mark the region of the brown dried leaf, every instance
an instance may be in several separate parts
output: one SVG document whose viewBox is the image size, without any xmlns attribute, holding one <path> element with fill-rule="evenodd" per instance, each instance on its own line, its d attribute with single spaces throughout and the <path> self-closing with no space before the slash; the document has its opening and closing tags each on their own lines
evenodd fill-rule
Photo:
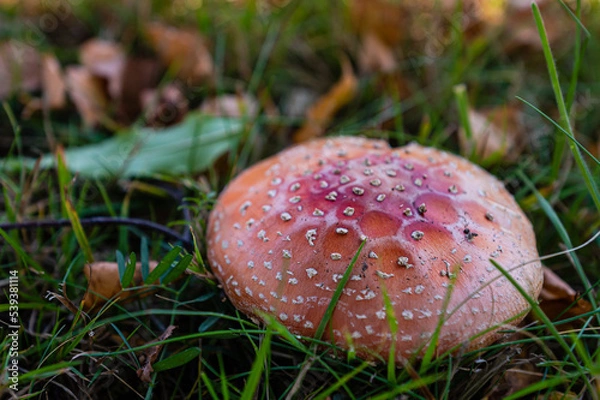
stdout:
<svg viewBox="0 0 600 400">
<path fill-rule="evenodd" d="M 302 142 L 322 135 L 338 110 L 350 102 L 354 97 L 357 91 L 358 81 L 352 70 L 352 67 L 347 59 L 342 62 L 342 75 L 339 81 L 326 93 L 322 96 L 308 109 L 305 123 L 299 130 L 295 132 L 293 139 L 296 142 Z"/>
<path fill-rule="evenodd" d="M 225 94 L 208 99 L 201 104 L 200 111 L 210 115 L 228 117 L 252 117 L 257 115 L 259 106 L 256 99 L 248 94 Z"/>
<path fill-rule="evenodd" d="M 459 129 L 459 142 L 462 154 L 469 157 L 474 151 L 476 159 L 483 163 L 498 160 L 505 162 L 516 162 L 522 151 L 523 138 L 526 134 L 524 126 L 521 120 L 521 111 L 519 106 L 505 106 L 478 110 L 469 110 L 468 116 L 472 134 L 471 138 L 467 139 L 464 129 Z"/>
<path fill-rule="evenodd" d="M 64 306 L 74 315 L 78 314 L 79 312 L 78 308 L 68 297 L 54 292 L 48 291 L 46 297 L 49 300 L 58 300 Z"/>
<path fill-rule="evenodd" d="M 386 0 L 352 0 L 349 5 L 350 16 L 353 27 L 358 31 L 360 35 L 372 35 L 378 39 L 382 44 L 392 47 L 398 45 L 408 32 L 407 21 L 408 16 L 406 8 L 401 2 Z"/>
<path fill-rule="evenodd" d="M 160 77 L 162 73 L 160 63 L 158 60 L 147 58 L 129 57 L 126 61 L 121 79 L 123 83 L 122 87 L 122 91 L 119 96 L 118 115 L 120 121 L 126 122 L 133 122 L 138 118 L 142 108 L 143 94 L 148 90 L 154 89 L 160 81 Z"/>
<path fill-rule="evenodd" d="M 501 400 L 512 394 L 541 380 L 543 376 L 539 371 L 535 364 L 536 360 L 531 358 L 527 353 L 523 353 L 520 357 L 512 360 L 516 365 L 502 373 L 500 377 L 492 387 L 489 393 L 483 397 L 483 400 Z"/>
<path fill-rule="evenodd" d="M 108 104 L 108 99 L 104 90 L 101 79 L 93 75 L 87 68 L 80 66 L 73 66 L 66 69 L 66 83 L 67 91 L 71 99 L 74 103 L 86 126 L 94 126 L 106 118 L 106 111 Z"/>
<path fill-rule="evenodd" d="M 122 80 L 126 59 L 125 53 L 121 46 L 113 42 L 99 39 L 91 39 L 80 45 L 79 54 L 81 63 L 95 76 L 106 79 L 108 86 L 108 91 L 112 99 L 118 99 L 122 91 Z"/>
<path fill-rule="evenodd" d="M 580 297 L 578 293 L 555 273 L 547 267 L 544 267 L 544 282 L 542 290 L 540 294 L 540 307 L 551 320 L 565 319 L 579 316 L 592 311 L 592 305 L 587 301 Z M 571 329 L 581 324 L 575 323 L 559 325 L 561 329 Z"/>
<path fill-rule="evenodd" d="M 361 71 L 368 72 L 390 72 L 396 69 L 398 64 L 392 48 L 383 42 L 379 37 L 372 33 L 365 33 L 362 37 L 359 48 L 358 61 Z"/>
<path fill-rule="evenodd" d="M 121 285 L 118 264 L 115 262 L 95 262 L 90 264 L 86 264 L 83 271 L 88 281 L 88 287 L 83 299 L 83 305 L 86 310 L 92 309 L 102 305 L 107 299 L 111 299 L 117 296 L 122 301 L 135 295 L 139 295 L 141 291 L 148 291 L 142 288 L 134 290 L 123 290 Z M 141 269 L 141 262 L 137 262 L 133 280 L 133 286 L 139 286 L 143 284 Z M 149 261 L 149 270 L 152 271 L 158 264 L 156 261 Z"/>
<path fill-rule="evenodd" d="M 536 398 L 536 400 L 575 400 L 581 398 L 578 394 L 570 391 L 565 393 L 557 391 L 553 391 L 547 394 L 539 394 Z"/>
<path fill-rule="evenodd" d="M 144 366 L 137 370 L 137 374 L 140 379 L 144 382 L 151 382 L 151 374 L 153 371 L 152 365 L 155 361 L 163 347 L 163 343 L 155 346 L 149 347 L 140 357 L 140 361 Z M 163 333 L 156 341 L 160 342 L 165 340 L 169 338 L 172 334 L 176 326 L 170 325 L 166 329 Z"/>
<path fill-rule="evenodd" d="M 203 81 L 212 75 L 213 71 L 213 61 L 205 40 L 196 30 L 186 30 L 173 27 L 158 23 L 150 23 L 145 28 L 146 36 L 163 63 L 171 67 L 175 68 L 179 77 L 190 84 L 198 83 Z"/>
<path fill-rule="evenodd" d="M 55 56 L 50 54 L 45 54 L 42 58 L 42 75 L 43 97 L 44 106 L 51 110 L 64 108 L 66 104 L 66 89 L 65 81 L 60 64 Z"/>
<path fill-rule="evenodd" d="M 0 99 L 4 99 L 14 92 L 21 90 L 31 92 L 39 89 L 41 85 L 41 57 L 38 51 L 33 47 L 21 42 L 15 40 L 11 40 L 0 44 Z"/>
</svg>

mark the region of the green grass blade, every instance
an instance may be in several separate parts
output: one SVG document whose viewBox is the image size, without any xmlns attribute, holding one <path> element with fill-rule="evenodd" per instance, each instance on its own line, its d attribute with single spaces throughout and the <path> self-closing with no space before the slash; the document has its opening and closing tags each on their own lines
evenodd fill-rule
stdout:
<svg viewBox="0 0 600 400">
<path fill-rule="evenodd" d="M 87 262 L 90 263 L 94 262 L 93 254 L 78 214 L 71 200 L 69 193 L 69 188 L 71 184 L 71 176 L 66 166 L 63 149 L 59 149 L 56 155 L 57 171 L 60 195 L 64 213 L 70 221 L 74 234 L 79 245 L 85 256 Z"/>
<path fill-rule="evenodd" d="M 555 127 L 572 141 L 574 145 L 578 146 L 581 150 L 593 160 L 596 164 L 600 166 L 600 161 L 584 146 L 572 135 L 561 126 L 549 116 L 542 111 L 530 102 L 519 96 L 516 96 L 517 99 L 525 104 L 531 108 L 542 116 L 555 126 Z"/>
<path fill-rule="evenodd" d="M 132 350 L 131 344 L 130 343 L 128 339 L 118 327 L 116 324 L 110 324 L 110 325 L 112 329 L 114 329 L 117 333 L 121 339 L 125 347 L 131 350 Z M 134 360 L 138 368 L 142 367 L 141 366 L 139 361 L 138 358 L 134 358 Z"/>
<path fill-rule="evenodd" d="M 532 8 L 536 24 L 541 41 L 546 62 L 560 117 L 560 124 L 574 137 L 568 110 L 561 89 L 558 74 L 549 43 L 546 31 L 539 8 L 536 3 L 532 3 Z M 583 176 L 586 185 L 597 209 L 600 211 L 600 193 L 596 182 L 593 178 L 588 166 L 583 159 L 578 147 L 569 141 L 569 146 L 574 157 L 575 161 Z"/>
<path fill-rule="evenodd" d="M 24 373 L 19 376 L 19 385 L 22 385 L 31 381 L 38 380 L 42 380 L 49 377 L 53 377 L 67 372 L 73 367 L 82 363 L 80 362 L 82 361 L 76 360 L 75 361 L 61 362 L 43 367 Z"/>
<path fill-rule="evenodd" d="M 460 84 L 453 87 L 453 89 L 461 126 L 462 126 L 465 132 L 466 140 L 472 147 L 470 152 L 467 156 L 470 160 L 475 161 L 474 159 L 476 152 L 476 148 L 475 144 L 473 140 L 473 133 L 468 114 L 469 108 L 468 99 L 466 93 L 466 87 L 464 84 Z"/>
<path fill-rule="evenodd" d="M 331 300 L 317 329 L 315 333 L 315 339 L 320 340 L 325 332 L 326 327 L 330 320 L 332 316 L 338 301 L 342 294 L 343 290 L 351 275 L 354 266 L 357 261 L 360 254 L 366 242 L 366 240 L 361 243 L 361 244 L 355 254 L 348 266 L 343 276 L 339 281 L 336 289 L 332 296 Z"/>
<path fill-rule="evenodd" d="M 376 396 L 371 397 L 370 400 L 387 400 L 392 399 L 404 393 L 426 386 L 430 384 L 438 381 L 444 378 L 444 374 L 435 374 L 424 377 L 414 380 L 409 380 L 405 383 L 397 386 L 391 390 Z"/>
<path fill-rule="evenodd" d="M 184 350 L 179 353 L 170 356 L 153 364 L 152 366 L 154 371 L 158 372 L 167 370 L 175 368 L 185 364 L 191 361 L 196 358 L 200 355 L 202 351 L 199 347 L 192 347 Z"/>
<path fill-rule="evenodd" d="M 136 268 L 136 262 L 137 262 L 135 253 L 131 252 L 129 259 L 125 265 L 124 273 L 121 277 L 121 282 L 122 288 L 126 288 L 130 286 L 133 280 Z M 121 254 L 121 258 L 123 254 L 119 252 L 116 254 Z"/>
<path fill-rule="evenodd" d="M 115 255 L 119 273 L 119 277 L 121 282 L 122 287 L 124 287 L 123 284 L 123 278 L 125 274 L 126 265 L 124 256 L 123 255 L 120 250 L 116 250 L 116 255 Z"/>
<path fill-rule="evenodd" d="M 44 270 L 41 265 L 30 256 L 23 248 L 18 241 L 13 238 L 9 235 L 2 229 L 0 227 L 0 236 L 2 236 L 8 245 L 13 248 L 14 251 L 18 254 L 20 259 L 26 263 L 29 267 L 33 267 L 36 271 L 40 273 L 44 273 Z"/>
<path fill-rule="evenodd" d="M 392 382 L 396 382 L 396 377 L 395 368 L 397 335 L 398 327 L 398 321 L 395 315 L 393 306 L 388 294 L 386 287 L 382 284 L 382 291 L 384 302 L 384 306 L 387 320 L 392 337 L 391 338 L 390 349 L 388 357 L 387 371 L 387 375 L 388 381 Z"/>
<path fill-rule="evenodd" d="M 336 380 L 334 384 L 329 387 L 325 390 L 319 393 L 313 400 L 324 400 L 330 398 L 329 396 L 337 390 L 342 387 L 347 383 L 353 378 L 360 373 L 369 366 L 369 362 L 363 362 L 362 364 L 355 368 L 345 375 Z"/>
<path fill-rule="evenodd" d="M 587 40 L 592 37 L 590 32 L 583 24 L 580 17 L 581 5 L 581 0 L 577 0 L 577 14 L 573 13 L 570 7 L 562 0 L 558 0 L 558 1 L 573 20 L 577 25 L 578 29 L 584 32 Z"/>
<path fill-rule="evenodd" d="M 270 329 L 267 329 L 258 352 L 251 368 L 250 375 L 241 395 L 241 400 L 253 400 L 260 381 L 261 376 L 270 351 L 270 346 L 272 333 Z"/>
<path fill-rule="evenodd" d="M 594 390 L 592 384 L 586 374 L 584 369 L 566 341 L 549 318 L 543 311 L 538 304 L 519 284 L 512 275 L 493 259 L 489 260 L 517 290 L 526 300 L 530 305 L 535 314 L 543 323 L 546 328 L 566 353 L 572 364 L 578 370 L 578 376 L 582 379 L 589 390 Z"/>
<path fill-rule="evenodd" d="M 451 316 L 447 314 L 447 310 L 450 303 L 451 297 L 454 290 L 457 277 L 457 271 L 453 270 L 449 275 L 450 284 L 448 285 L 441 310 L 442 310 L 435 330 L 429 342 L 421 363 L 419 374 L 423 375 L 429 367 L 434 357 L 442 327 L 444 323 Z M 451 315 L 462 306 L 463 305 L 458 305 L 456 309 L 451 311 Z M 454 267 L 459 269 L 459 266 Z"/>
<path fill-rule="evenodd" d="M 546 376 L 541 380 L 526 386 L 527 387 L 522 388 L 516 392 L 511 394 L 504 398 L 504 400 L 510 400 L 524 398 L 528 398 L 527 394 L 528 395 L 541 391 L 545 389 L 554 389 L 558 386 L 574 381 L 579 377 L 578 374 L 572 373 L 568 374 L 561 374 L 550 378 Z M 547 398 L 542 396 L 537 397 L 540 398 Z M 566 396 L 563 398 L 567 398 Z"/>
<path fill-rule="evenodd" d="M 573 249 L 573 245 L 568 232 L 562 223 L 559 217 L 548 202 L 537 190 L 533 184 L 523 172 L 518 171 L 518 176 L 532 192 L 537 199 L 538 203 L 553 225 L 568 250 Z M 595 310 L 598 306 L 592 289 L 592 285 L 580 261 L 575 252 L 571 252 L 570 255 L 572 261 L 578 275 L 585 288 L 588 299 Z"/>
<path fill-rule="evenodd" d="M 590 33 L 581 22 L 581 0 L 577 0 L 576 13 L 575 15 L 568 6 L 561 0 L 558 0 L 561 4 L 577 24 L 577 28 L 575 31 L 574 58 L 573 69 L 571 76 L 571 80 L 567 94 L 566 102 L 568 110 L 571 110 L 574 103 L 578 81 L 582 63 L 582 57 L 586 47 L 587 41 L 591 36 Z M 581 35 L 582 31 L 586 34 L 585 39 L 582 44 L 582 39 Z"/>
<path fill-rule="evenodd" d="M 306 353 L 308 351 L 305 345 L 282 324 L 276 318 L 269 314 L 263 313 L 259 313 L 267 326 L 274 332 L 279 335 L 297 349 L 301 351 Z"/>
<path fill-rule="evenodd" d="M 142 235 L 140 248 L 141 268 L 142 281 L 146 282 L 149 274 L 149 249 L 147 237 Z"/>
<path fill-rule="evenodd" d="M 215 389 L 211 381 L 208 377 L 208 375 L 204 372 L 201 373 L 201 378 L 210 395 L 213 400 L 220 400 L 220 398 L 217 394 Z"/>
</svg>

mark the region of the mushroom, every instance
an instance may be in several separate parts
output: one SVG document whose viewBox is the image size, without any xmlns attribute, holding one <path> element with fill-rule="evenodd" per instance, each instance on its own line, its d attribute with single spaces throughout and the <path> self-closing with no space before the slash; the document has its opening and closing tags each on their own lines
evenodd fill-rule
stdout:
<svg viewBox="0 0 600 400">
<path fill-rule="evenodd" d="M 226 294 L 235 306 L 257 322 L 262 312 L 273 315 L 294 334 L 310 337 L 314 335 L 340 280 L 363 241 L 365 242 L 336 306 L 323 337 L 343 348 L 354 348 L 359 356 L 369 359 L 388 357 L 392 339 L 383 293 L 387 292 L 398 326 L 395 347 L 397 361 L 421 355 L 442 320 L 436 352 L 441 354 L 457 346 L 469 350 L 480 348 L 500 338 L 499 328 L 519 323 L 530 308 L 527 301 L 489 260 L 493 259 L 507 269 L 527 263 L 511 270 L 511 275 L 527 293 L 536 299 L 541 289 L 543 277 L 541 263 L 528 261 L 538 258 L 534 234 L 530 223 L 511 195 L 497 179 L 479 167 L 455 155 L 414 144 L 392 150 L 385 141 L 350 137 L 317 140 L 288 149 L 251 167 L 232 180 L 220 196 L 210 216 L 207 236 L 209 261 Z"/>
</svg>

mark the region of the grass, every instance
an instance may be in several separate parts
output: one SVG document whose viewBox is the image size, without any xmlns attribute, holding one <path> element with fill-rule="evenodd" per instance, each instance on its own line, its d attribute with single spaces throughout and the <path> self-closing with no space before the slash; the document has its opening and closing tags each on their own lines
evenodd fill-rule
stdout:
<svg viewBox="0 0 600 400">
<path fill-rule="evenodd" d="M 430 48 L 426 38 L 405 36 L 395 73 L 361 74 L 357 96 L 336 115 L 329 133 L 357 134 L 386 139 L 395 146 L 414 141 L 460 153 L 456 130 L 462 126 L 472 136 L 467 110 L 522 102 L 520 114 L 526 127 L 523 153 L 513 164 L 496 158 L 485 167 L 505 182 L 533 223 L 541 255 L 561 253 L 544 261 L 594 306 L 582 316 L 553 321 L 543 314 L 534 298 L 529 300 L 538 317 L 508 339 L 469 353 L 457 346 L 457 352 L 434 358 L 432 345 L 423 361 L 401 365 L 368 363 L 317 338 L 299 340 L 274 319 L 259 327 L 228 304 L 205 262 L 205 223 L 218 193 L 240 170 L 285 147 L 303 119 L 284 113 L 301 89 L 316 97 L 333 85 L 340 73 L 340 58 L 346 56 L 357 66 L 357 37 L 346 2 L 293 1 L 266 9 L 262 2 L 250 1 L 239 7 L 230 2 L 154 2 L 148 9 L 119 13 L 95 0 L 73 3 L 63 23 L 82 30 L 53 31 L 40 36 L 35 45 L 56 55 L 63 64 L 76 62 L 77 44 L 89 36 L 116 37 L 135 55 L 151 53 L 139 35 L 146 16 L 194 26 L 212 42 L 216 76 L 212 84 L 191 86 L 186 92 L 192 107 L 214 94 L 242 91 L 254 94 L 263 108 L 225 154 L 202 173 L 129 180 L 85 180 L 70 173 L 59 161 L 57 170 L 22 167 L 8 171 L 0 158 L 0 223 L 67 217 L 74 227 L 0 231 L 0 288 L 8 296 L 10 271 L 19 271 L 19 393 L 10 392 L 7 381 L 0 379 L 0 389 L 7 396 L 25 398 L 304 399 L 376 399 L 579 398 L 600 398 L 600 316 L 598 290 L 600 282 L 600 238 L 578 248 L 600 230 L 599 114 L 595 111 L 600 94 L 600 6 L 594 2 L 557 3 L 559 12 L 534 6 L 526 22 L 542 44 L 509 51 L 506 25 L 477 35 L 462 28 L 463 14 L 461 10 L 440 17 L 449 40 Z M 107 128 L 81 128 L 80 116 L 72 109 L 23 119 L 24 95 L 5 98 L 0 116 L 0 156 L 26 157 L 49 151 L 48 131 L 67 149 L 87 143 L 97 143 L 113 135 Z M 85 314 L 79 304 L 89 284 L 81 272 L 90 260 L 116 261 L 121 281 L 129 292 L 143 287 L 145 294 L 124 303 L 113 301 Z M 83 226 L 81 220 L 96 215 L 144 218 L 193 235 L 195 247 L 184 251 L 163 236 L 136 226 Z M 21 22 L 29 17 L 21 11 L 8 9 L 0 17 L 2 38 L 26 39 Z M 11 341 L 6 324 L 0 325 L 0 369 L 8 372 Z M 137 374 L 149 357 L 156 357 L 148 381 L 142 381 Z M 144 284 L 135 282 L 131 274 L 135 260 L 141 261 Z M 558 17 L 567 27 L 560 40 L 550 39 Z M 392 307 L 385 307 L 392 330 L 396 324 Z M 9 303 L 0 303 L 0 314 L 9 315 Z M 537 376 L 520 385 L 513 377 Z M 152 273 L 147 268 L 148 260 L 160 261 Z M 108 26 L 102 16 L 113 15 L 115 23 Z M 190 8 L 184 13 L 177 11 L 184 3 Z M 496 265 L 501 272 L 512 266 Z M 475 154 L 462 155 L 480 161 Z M 164 82 L 174 78 L 166 72 Z"/>
</svg>

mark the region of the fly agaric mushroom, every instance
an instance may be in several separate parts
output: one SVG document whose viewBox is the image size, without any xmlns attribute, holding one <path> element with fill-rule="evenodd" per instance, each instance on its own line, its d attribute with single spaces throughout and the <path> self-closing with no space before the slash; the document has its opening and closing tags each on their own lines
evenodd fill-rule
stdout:
<svg viewBox="0 0 600 400">
<path fill-rule="evenodd" d="M 262 311 L 273 315 L 293 333 L 309 337 L 314 335 L 337 286 L 362 242 L 366 242 L 337 303 L 324 337 L 343 348 L 354 348 L 360 356 L 368 359 L 389 354 L 392 338 L 383 292 L 387 292 L 398 325 L 395 348 L 397 361 L 420 355 L 444 317 L 437 344 L 438 355 L 458 345 L 473 351 L 500 338 L 499 328 L 519 322 L 529 310 L 529 304 L 489 260 L 494 259 L 507 269 L 538 257 L 534 234 L 529 221 L 500 181 L 479 167 L 457 156 L 415 144 L 392 150 L 385 141 L 346 137 L 319 140 L 296 146 L 261 162 L 240 174 L 221 194 L 210 216 L 208 231 L 208 256 L 214 272 L 232 303 L 256 321 Z M 531 262 L 511 271 L 511 275 L 526 292 L 536 299 L 542 287 L 542 270 L 540 262 Z"/>
</svg>

